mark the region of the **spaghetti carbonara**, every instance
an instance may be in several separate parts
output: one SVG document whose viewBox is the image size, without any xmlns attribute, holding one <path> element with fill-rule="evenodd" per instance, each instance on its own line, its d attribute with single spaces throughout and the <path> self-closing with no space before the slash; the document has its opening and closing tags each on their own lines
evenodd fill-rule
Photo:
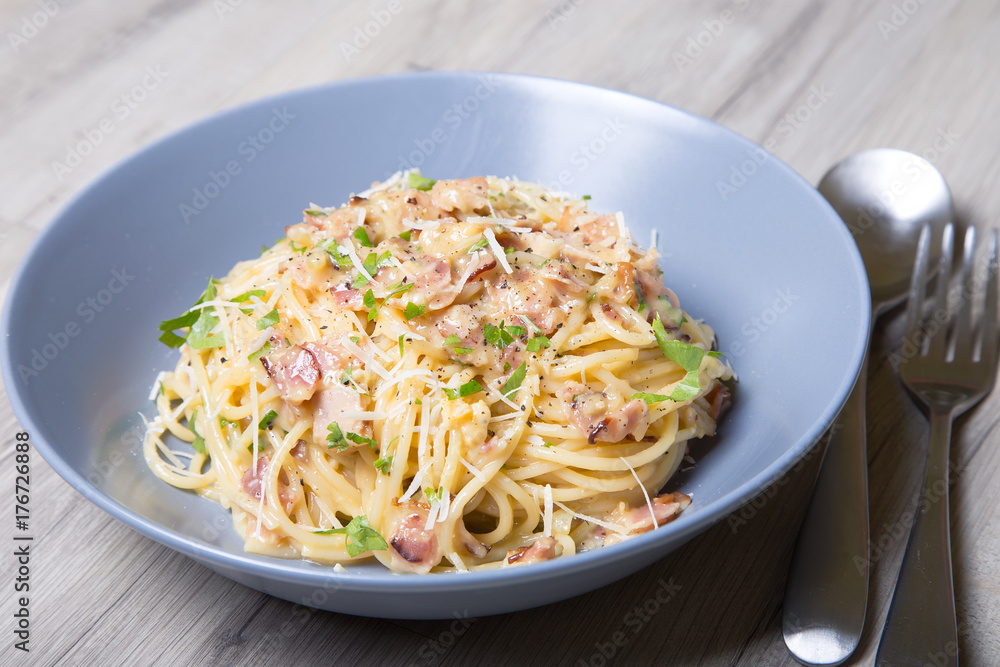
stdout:
<svg viewBox="0 0 1000 667">
<path fill-rule="evenodd" d="M 621 541 L 672 520 L 692 502 L 685 493 L 657 493 L 682 462 L 689 440 L 713 434 L 733 373 L 724 357 L 715 352 L 712 328 L 689 317 L 662 281 L 655 247 L 645 252 L 633 242 L 622 216 L 593 213 L 585 201 L 537 185 L 494 177 L 433 181 L 410 171 L 396 175 L 336 208 L 310 207 L 282 240 L 210 285 L 192 309 L 161 325 L 161 340 L 182 354 L 174 372 L 161 373 L 153 392 L 159 415 L 148 423 L 143 452 L 152 472 L 171 485 L 196 492 L 229 508 L 247 552 L 339 564 L 372 556 L 392 571 L 420 573 L 514 566 L 557 558 Z M 168 432 L 191 447 L 170 446 Z"/>
</svg>

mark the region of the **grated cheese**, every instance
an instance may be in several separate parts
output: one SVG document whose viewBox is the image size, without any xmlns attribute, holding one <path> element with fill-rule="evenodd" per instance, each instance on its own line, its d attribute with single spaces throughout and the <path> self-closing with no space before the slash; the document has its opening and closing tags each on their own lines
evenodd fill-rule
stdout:
<svg viewBox="0 0 1000 667">
<path fill-rule="evenodd" d="M 595 524 L 617 533 L 622 534 L 627 532 L 624 528 L 618 525 L 602 521 L 593 517 L 576 512 L 567 507 L 558 501 L 553 500 L 553 504 L 571 515 L 582 520 Z"/>
<path fill-rule="evenodd" d="M 546 537 L 550 537 L 552 532 L 553 515 L 553 499 L 551 486 L 550 484 L 546 484 L 543 491 L 544 506 L 543 523 L 543 535 Z"/>
<path fill-rule="evenodd" d="M 492 229 L 486 228 L 484 231 L 484 235 L 489 245 L 492 252 L 507 274 L 512 274 L 512 270 L 506 259 L 504 250 L 497 241 Z"/>
<path fill-rule="evenodd" d="M 362 275 L 371 283 L 378 283 L 364 267 L 362 262 L 357 254 L 353 244 L 348 237 L 344 239 L 345 245 L 338 246 L 338 250 L 342 253 L 347 254 L 350 259 L 357 270 Z"/>
<path fill-rule="evenodd" d="M 416 491 L 418 491 L 421 487 L 422 481 L 424 476 L 431 466 L 431 462 L 429 461 L 421 468 L 417 472 L 406 491 L 399 499 L 400 503 L 408 501 Z"/>
<path fill-rule="evenodd" d="M 658 530 L 659 526 L 656 519 L 652 504 L 646 489 L 639 479 L 635 470 L 624 457 L 619 457 L 620 459 L 626 466 L 632 474 L 643 493 L 647 506 L 649 510 L 654 530 Z"/>
<path fill-rule="evenodd" d="M 476 479 L 485 484 L 487 481 L 487 479 L 483 473 L 463 457 L 460 456 L 459 459 L 462 464 Z"/>
</svg>

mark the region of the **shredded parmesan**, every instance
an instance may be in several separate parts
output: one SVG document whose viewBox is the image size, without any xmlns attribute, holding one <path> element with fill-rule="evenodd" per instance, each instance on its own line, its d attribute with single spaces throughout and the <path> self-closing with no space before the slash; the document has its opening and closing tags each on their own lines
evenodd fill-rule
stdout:
<svg viewBox="0 0 1000 667">
<path fill-rule="evenodd" d="M 550 537 L 552 532 L 553 512 L 553 501 L 551 485 L 550 484 L 546 484 L 543 491 L 544 506 L 543 521 L 543 535 L 546 537 Z"/>
<path fill-rule="evenodd" d="M 344 245 L 338 246 L 338 250 L 342 253 L 347 254 L 353 264 L 360 274 L 364 276 L 369 282 L 373 283 L 377 282 L 372 276 L 364 267 L 362 262 L 357 254 L 353 244 L 348 238 L 344 238 Z"/>
<path fill-rule="evenodd" d="M 492 229 L 486 228 L 483 233 L 494 255 L 507 274 L 512 274 L 512 270 L 506 259 L 504 249 L 499 244 Z"/>
<path fill-rule="evenodd" d="M 595 524 L 617 533 L 622 534 L 628 532 L 622 527 L 612 523 L 602 521 L 590 516 L 579 513 L 572 510 L 558 501 L 553 500 L 553 504 L 571 515 L 582 520 Z"/>
<path fill-rule="evenodd" d="M 460 456 L 459 460 L 463 465 L 476 479 L 485 484 L 487 481 L 487 479 L 483 472 L 478 469 L 463 457 Z"/>
<path fill-rule="evenodd" d="M 636 481 L 644 496 L 650 515 L 653 525 L 653 529 L 658 530 L 659 526 L 656 520 L 654 510 L 647 491 L 645 487 L 641 482 L 635 470 L 624 457 L 619 457 L 621 460 L 629 470 Z"/>
<path fill-rule="evenodd" d="M 424 466 L 417 471 L 405 493 L 399 498 L 399 502 L 402 503 L 408 501 L 421 487 L 422 481 L 424 476 L 431 466 L 431 462 L 429 460 Z"/>
</svg>

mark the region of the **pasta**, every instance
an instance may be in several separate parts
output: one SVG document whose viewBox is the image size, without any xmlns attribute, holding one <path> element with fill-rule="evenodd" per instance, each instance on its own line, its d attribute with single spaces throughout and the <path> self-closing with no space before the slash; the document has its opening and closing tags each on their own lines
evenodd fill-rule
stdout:
<svg viewBox="0 0 1000 667">
<path fill-rule="evenodd" d="M 248 552 L 337 564 L 374 557 L 392 571 L 418 573 L 516 566 L 561 557 L 618 542 L 669 522 L 691 503 L 689 495 L 657 493 L 682 463 L 689 440 L 713 434 L 734 373 L 714 347 L 713 329 L 683 313 L 676 295 L 663 285 L 655 248 L 643 252 L 632 239 L 621 215 L 591 213 L 586 201 L 516 180 L 487 177 L 437 181 L 402 172 L 334 209 L 311 206 L 274 246 L 211 283 L 194 308 L 161 325 L 163 342 L 181 350 L 176 370 L 160 373 L 153 393 L 158 415 L 148 423 L 143 449 L 148 465 L 165 483 L 196 492 L 228 508 Z M 192 447 L 171 446 L 168 434 Z"/>
</svg>

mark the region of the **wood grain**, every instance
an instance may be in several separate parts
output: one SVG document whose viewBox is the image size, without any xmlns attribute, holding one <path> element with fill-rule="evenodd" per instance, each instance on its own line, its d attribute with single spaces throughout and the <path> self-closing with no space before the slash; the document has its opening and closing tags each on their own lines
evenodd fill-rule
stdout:
<svg viewBox="0 0 1000 667">
<path fill-rule="evenodd" d="M 929 2 L 886 0 L 843 3 L 804 0 L 610 3 L 591 0 L 481 2 L 401 0 L 402 12 L 357 53 L 345 55 L 342 45 L 387 2 L 291 2 L 137 0 L 130 3 L 11 0 L 0 5 L 0 124 L 0 283 L 5 287 L 21 257 L 49 219 L 92 179 L 142 146 L 206 115 L 261 96 L 331 80 L 421 69 L 469 69 L 520 72 L 582 81 L 654 98 L 715 120 L 762 144 L 772 139 L 772 151 L 813 183 L 836 161 L 864 147 L 893 146 L 923 154 L 939 167 L 952 186 L 961 221 L 994 228 L 1000 209 L 1000 67 L 1000 4 L 983 0 Z M 780 611 L 787 566 L 820 458 L 817 450 L 773 489 L 653 566 L 604 589 L 539 609 L 482 619 L 389 622 L 311 610 L 246 589 L 130 531 L 83 499 L 36 455 L 33 460 L 32 652 L 28 657 L 13 649 L 9 635 L 0 646 L 2 664 L 254 664 L 440 664 L 795 665 L 780 637 Z M 952 534 L 962 659 L 969 665 L 1000 665 L 1000 398 L 995 393 L 957 423 L 953 447 Z M 873 338 L 868 399 L 873 579 L 863 645 L 850 664 L 871 665 L 906 541 L 902 517 L 914 505 L 928 429 L 922 413 L 902 391 L 889 361 L 903 330 L 897 310 L 883 319 Z M 5 395 L 0 398 L 0 489 L 14 484 L 10 437 L 19 428 Z M 115 126 L 69 173 L 57 173 L 52 164 L 108 117 Z M 163 79 L 120 118 L 114 105 L 141 81 L 155 67 Z M 59 8 L 29 37 L 20 37 L 45 8 Z M 0 558 L 0 582 L 13 580 L 12 558 Z M 668 604 L 655 603 L 660 586 L 672 586 Z M 10 544 L 12 526 L 4 520 L 4 539 Z"/>
</svg>

